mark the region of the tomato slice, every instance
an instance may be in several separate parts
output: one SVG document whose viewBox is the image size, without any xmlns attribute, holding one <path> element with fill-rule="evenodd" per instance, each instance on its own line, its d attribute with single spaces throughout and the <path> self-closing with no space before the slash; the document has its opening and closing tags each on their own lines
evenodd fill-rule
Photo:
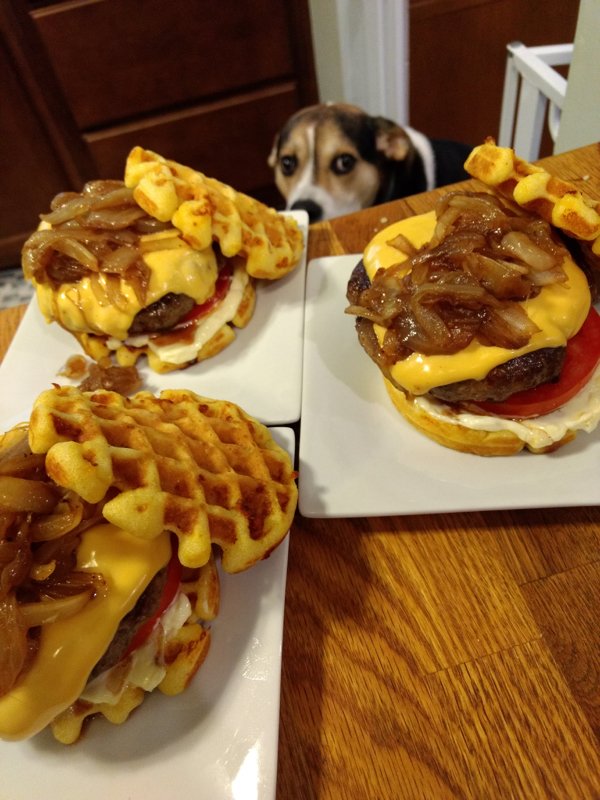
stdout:
<svg viewBox="0 0 600 800">
<path fill-rule="evenodd" d="M 131 641 L 126 651 L 125 657 L 144 644 L 151 634 L 161 616 L 174 599 L 181 581 L 182 567 L 180 563 L 175 549 L 167 568 L 167 575 L 161 596 L 157 607 L 153 615 L 144 622 L 136 632 Z"/>
<path fill-rule="evenodd" d="M 568 341 L 564 365 L 558 381 L 541 385 L 512 395 L 504 401 L 496 402 L 480 402 L 475 405 L 483 412 L 506 418 L 525 419 L 541 416 L 559 408 L 578 393 L 589 380 L 600 360 L 600 314 L 592 307 L 583 325 L 577 334 Z"/>
<path fill-rule="evenodd" d="M 233 268 L 231 264 L 226 264 L 220 270 L 216 280 L 214 293 L 210 298 L 203 303 L 195 306 L 188 313 L 177 325 L 183 325 L 195 320 L 211 311 L 224 297 L 229 289 L 233 274 Z"/>
</svg>

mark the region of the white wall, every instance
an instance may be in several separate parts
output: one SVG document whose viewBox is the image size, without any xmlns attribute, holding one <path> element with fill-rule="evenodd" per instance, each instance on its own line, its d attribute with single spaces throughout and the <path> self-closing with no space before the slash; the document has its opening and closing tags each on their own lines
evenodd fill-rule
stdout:
<svg viewBox="0 0 600 800">
<path fill-rule="evenodd" d="M 571 65 L 569 69 L 567 88 L 554 152 L 558 153 L 600 141 L 600 0 L 581 0 Z"/>
<path fill-rule="evenodd" d="M 343 84 L 339 29 L 337 14 L 337 0 L 309 0 L 313 44 L 320 102 L 334 102 L 343 100 Z"/>
<path fill-rule="evenodd" d="M 322 102 L 341 101 L 357 104 L 372 114 L 386 116 L 402 124 L 408 124 L 408 15 L 407 0 L 309 0 L 319 95 Z"/>
</svg>

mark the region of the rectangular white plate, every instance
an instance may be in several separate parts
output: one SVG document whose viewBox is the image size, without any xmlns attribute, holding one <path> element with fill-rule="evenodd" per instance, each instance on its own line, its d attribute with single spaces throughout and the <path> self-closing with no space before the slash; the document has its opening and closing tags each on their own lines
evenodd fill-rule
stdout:
<svg viewBox="0 0 600 800">
<path fill-rule="evenodd" d="M 212 627 L 212 643 L 206 660 L 187 691 L 177 697 L 168 697 L 153 692 L 122 726 L 111 725 L 102 718 L 93 720 L 83 738 L 73 746 L 59 745 L 47 731 L 25 742 L 0 742 L 1 797 L 16 800 L 84 798 L 88 800 L 160 800 L 177 797 L 199 800 L 273 800 L 276 790 L 282 634 L 288 549 L 287 537 L 269 558 L 244 573 L 229 576 L 221 572 L 221 609 Z M 274 428 L 274 439 L 293 456 L 295 445 L 292 429 Z"/>
<path fill-rule="evenodd" d="M 257 300 L 254 314 L 247 328 L 236 330 L 236 340 L 216 356 L 183 370 L 161 375 L 153 373 L 141 359 L 140 370 L 144 389 L 154 392 L 170 389 L 189 389 L 203 396 L 233 401 L 266 425 L 291 424 L 299 419 L 301 399 L 303 329 L 303 311 L 306 269 L 306 246 L 308 234 L 308 217 L 305 211 L 287 212 L 296 219 L 304 235 L 305 247 L 301 262 L 290 274 L 276 281 L 261 281 L 257 287 Z M 36 396 L 55 382 L 65 384 L 72 383 L 58 374 L 70 356 L 82 352 L 76 340 L 56 323 L 48 325 L 43 318 L 34 297 L 30 304 L 0 368 L 0 419 L 16 416 L 25 408 L 29 409 Z"/>
<path fill-rule="evenodd" d="M 576 440 L 553 454 L 543 455 L 522 454 L 504 458 L 486 458 L 464 454 L 442 447 L 416 431 L 400 416 L 388 396 L 378 369 L 358 344 L 353 317 L 344 314 L 347 282 L 360 254 L 311 260 L 307 273 L 303 386 L 299 456 L 299 510 L 306 517 L 340 517 L 397 515 L 497 509 L 595 505 L 600 502 L 600 484 L 597 477 L 600 458 L 600 428 L 592 434 L 581 433 Z"/>
</svg>

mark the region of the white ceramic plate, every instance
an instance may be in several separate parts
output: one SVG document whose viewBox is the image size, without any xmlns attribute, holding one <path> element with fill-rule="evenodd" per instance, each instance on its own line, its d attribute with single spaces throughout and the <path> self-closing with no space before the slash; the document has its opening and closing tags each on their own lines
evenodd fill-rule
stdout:
<svg viewBox="0 0 600 800">
<path fill-rule="evenodd" d="M 180 696 L 167 697 L 157 692 L 150 695 L 123 726 L 114 726 L 101 719 L 94 720 L 80 743 L 68 747 L 58 744 L 47 731 L 25 742 L 0 742 L 1 796 L 11 800 L 69 800 L 74 797 L 89 800 L 159 800 L 176 797 L 204 800 L 273 800 L 276 788 L 281 652 L 288 546 L 287 537 L 269 558 L 238 576 L 221 573 L 221 609 L 212 627 L 212 643 L 206 660 L 189 688 Z M 293 455 L 295 434 L 288 428 L 274 428 L 274 438 Z"/>
<path fill-rule="evenodd" d="M 201 395 L 233 401 L 267 425 L 283 425 L 297 421 L 300 415 L 303 335 L 303 310 L 306 268 L 306 245 L 308 234 L 308 217 L 305 211 L 287 212 L 298 221 L 305 237 L 305 247 L 301 262 L 292 273 L 275 282 L 261 281 L 257 288 L 256 311 L 247 327 L 236 331 L 236 340 L 215 357 L 181 371 L 161 375 L 151 372 L 142 360 L 140 370 L 145 390 L 156 392 L 165 389 L 190 389 Z M 35 397 L 54 382 L 66 384 L 71 382 L 57 374 L 70 356 L 82 352 L 76 340 L 56 323 L 48 325 L 43 318 L 34 297 L 30 304 L 0 368 L 0 419 L 21 414 L 24 406 L 28 411 Z"/>
<path fill-rule="evenodd" d="M 581 433 L 576 440 L 553 454 L 539 455 L 524 453 L 511 457 L 490 459 L 459 453 L 436 444 L 412 428 L 392 406 L 378 370 L 357 342 L 353 318 L 345 314 L 347 280 L 361 255 L 354 255 L 311 260 L 307 275 L 303 386 L 299 456 L 299 511 L 306 517 L 340 517 L 397 515 L 499 509 L 594 505 L 600 503 L 600 484 L 597 479 L 600 456 L 600 428 L 592 434 Z"/>
</svg>

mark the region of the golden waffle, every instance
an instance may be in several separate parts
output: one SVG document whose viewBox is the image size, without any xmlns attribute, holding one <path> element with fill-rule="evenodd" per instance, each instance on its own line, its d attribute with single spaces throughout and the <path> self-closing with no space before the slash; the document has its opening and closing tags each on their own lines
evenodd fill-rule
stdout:
<svg viewBox="0 0 600 800">
<path fill-rule="evenodd" d="M 128 398 L 106 391 L 84 393 L 72 387 L 56 387 L 39 395 L 30 420 L 30 445 L 33 452 L 46 454 L 46 471 L 58 485 L 73 490 L 90 503 L 103 503 L 104 518 L 140 537 L 156 537 L 165 529 L 178 535 L 180 563 L 197 568 L 209 560 L 212 543 L 221 547 L 223 568 L 228 572 L 240 572 L 269 554 L 285 536 L 291 524 L 297 503 L 297 489 L 289 456 L 273 440 L 268 429 L 232 403 L 205 398 L 184 390 L 163 391 L 158 398 L 145 391 Z"/>
<path fill-rule="evenodd" d="M 217 241 L 223 254 L 227 258 L 239 255 L 245 259 L 247 272 L 253 277 L 263 279 L 277 279 L 288 273 L 298 264 L 303 249 L 303 238 L 295 220 L 280 214 L 256 200 L 215 179 L 140 147 L 135 147 L 128 156 L 125 172 L 125 184 L 133 190 L 135 200 L 147 213 L 164 222 L 171 221 L 182 234 L 183 238 L 197 250 L 205 250 Z"/>
<path fill-rule="evenodd" d="M 49 724 L 54 738 L 62 744 L 73 744 L 80 738 L 83 726 L 87 718 L 101 714 L 106 719 L 113 724 L 123 724 L 134 710 L 142 703 L 145 697 L 145 691 L 139 687 L 127 685 L 124 690 L 118 702 L 114 704 L 102 703 L 86 703 L 78 701 L 63 711 Z"/>
<path fill-rule="evenodd" d="M 196 624 L 186 624 L 166 643 L 165 654 L 165 676 L 158 686 L 159 691 L 168 696 L 174 696 L 181 693 L 187 688 L 205 660 L 211 644 L 211 631 Z M 79 700 L 60 713 L 51 721 L 50 725 L 54 738 L 63 744 L 72 744 L 80 738 L 84 724 L 88 718 L 102 715 L 108 722 L 118 725 L 125 723 L 133 711 L 142 704 L 147 694 L 141 687 L 130 683 L 126 683 L 119 698 L 113 703 L 103 702 L 98 703 Z"/>
<path fill-rule="evenodd" d="M 465 168 L 469 174 L 515 202 L 525 209 L 538 215 L 572 237 L 592 243 L 592 251 L 600 256 L 600 202 L 587 197 L 573 184 L 552 176 L 542 168 L 520 159 L 511 148 L 497 146 L 492 138 L 488 138 L 484 143 L 473 150 L 465 163 Z"/>
</svg>

